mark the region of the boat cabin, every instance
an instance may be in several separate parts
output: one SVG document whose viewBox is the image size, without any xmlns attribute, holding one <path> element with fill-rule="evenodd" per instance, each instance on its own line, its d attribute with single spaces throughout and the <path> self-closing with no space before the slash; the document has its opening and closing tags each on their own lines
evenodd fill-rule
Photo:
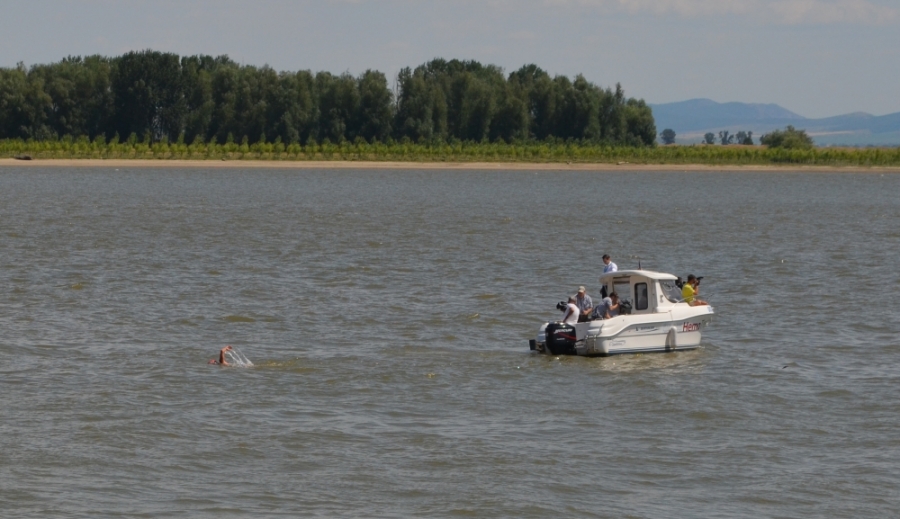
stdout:
<svg viewBox="0 0 900 519">
<path fill-rule="evenodd" d="M 687 305 L 683 303 L 681 290 L 676 284 L 677 277 L 670 274 L 646 270 L 623 270 L 602 275 L 599 280 L 607 295 L 614 291 L 618 294 L 620 302 L 631 304 L 631 309 L 625 313 L 636 314 L 644 314 L 670 311 L 676 304 Z"/>
</svg>

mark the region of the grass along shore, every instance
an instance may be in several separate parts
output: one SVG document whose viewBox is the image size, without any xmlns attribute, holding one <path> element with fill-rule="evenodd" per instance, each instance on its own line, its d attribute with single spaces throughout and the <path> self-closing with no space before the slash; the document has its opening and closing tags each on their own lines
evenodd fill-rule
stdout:
<svg viewBox="0 0 900 519">
<path fill-rule="evenodd" d="M 0 158 L 66 159 L 171 160 L 191 161 L 226 160 L 257 161 L 289 161 L 343 162 L 351 161 L 409 163 L 451 163 L 570 164 L 756 166 L 892 167 L 900 167 L 900 148 L 816 148 L 804 150 L 735 145 L 726 146 L 712 145 L 637 147 L 620 147 L 567 142 L 499 143 L 479 143 L 461 142 L 449 144 L 386 143 L 346 142 L 339 144 L 326 143 L 309 145 L 274 143 L 207 143 L 196 141 L 191 144 L 180 142 L 107 142 L 101 138 L 90 141 L 86 138 L 46 141 L 0 140 Z"/>
</svg>

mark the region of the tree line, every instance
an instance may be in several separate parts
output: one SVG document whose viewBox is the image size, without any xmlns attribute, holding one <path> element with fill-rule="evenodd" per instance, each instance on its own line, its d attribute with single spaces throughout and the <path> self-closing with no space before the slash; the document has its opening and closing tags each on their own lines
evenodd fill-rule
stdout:
<svg viewBox="0 0 900 519">
<path fill-rule="evenodd" d="M 808 135 L 805 130 L 799 130 L 790 125 L 783 130 L 775 130 L 760 137 L 760 144 L 773 148 L 800 149 L 811 149 L 814 145 L 814 141 Z M 734 144 L 754 146 L 753 131 L 739 131 L 735 134 L 731 134 L 727 129 L 717 133 L 720 145 L 730 145 Z M 664 145 L 675 144 L 676 134 L 672 129 L 667 128 L 660 133 L 660 139 Z M 703 144 L 712 145 L 716 144 L 716 134 L 707 131 L 703 139 Z"/>
<path fill-rule="evenodd" d="M 753 131 L 740 131 L 736 134 L 732 134 L 727 130 L 719 132 L 719 142 L 723 145 L 739 144 L 744 145 L 753 145 Z M 672 129 L 668 128 L 660 132 L 660 139 L 664 145 L 670 145 L 675 143 L 676 134 Z M 716 140 L 716 135 L 711 132 L 707 132 L 704 136 L 702 143 L 709 145 L 715 144 Z"/>
<path fill-rule="evenodd" d="M 499 67 L 468 61 L 436 59 L 417 67 L 401 69 L 392 89 L 384 73 L 369 69 L 358 76 L 307 71 L 278 72 L 267 66 L 240 65 L 226 56 L 186 56 L 147 50 L 111 58 L 101 56 L 69 57 L 52 64 L 0 68 L 0 138 L 45 141 L 84 137 L 91 141 L 118 142 L 259 143 L 312 144 L 352 142 L 404 142 L 427 143 L 480 142 L 577 142 L 621 146 L 653 146 L 657 134 L 651 110 L 644 101 L 626 97 L 621 86 L 603 89 L 579 75 L 573 80 L 561 75 L 553 77 L 535 65 L 527 65 L 507 75 Z"/>
<path fill-rule="evenodd" d="M 738 131 L 737 134 L 731 134 L 729 130 L 718 131 L 719 144 L 724 145 L 738 144 L 741 145 L 753 145 L 753 131 Z M 711 132 L 709 132 L 704 135 L 704 143 L 710 145 L 715 144 L 716 140 L 716 135 Z"/>
</svg>

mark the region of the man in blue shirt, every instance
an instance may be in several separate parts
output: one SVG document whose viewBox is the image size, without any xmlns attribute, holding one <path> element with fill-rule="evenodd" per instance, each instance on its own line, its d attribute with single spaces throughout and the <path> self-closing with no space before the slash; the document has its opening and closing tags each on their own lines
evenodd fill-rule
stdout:
<svg viewBox="0 0 900 519">
<path fill-rule="evenodd" d="M 603 254 L 602 259 L 604 266 L 602 273 L 605 274 L 615 272 L 617 271 L 617 265 L 611 261 L 609 254 Z M 601 298 L 607 298 L 607 290 L 605 284 L 601 288 Z"/>
<path fill-rule="evenodd" d="M 590 320 L 590 317 L 593 306 L 592 299 L 586 294 L 586 290 L 584 286 L 580 286 L 576 296 L 576 305 L 579 310 L 579 315 L 578 322 L 586 322 Z"/>
</svg>

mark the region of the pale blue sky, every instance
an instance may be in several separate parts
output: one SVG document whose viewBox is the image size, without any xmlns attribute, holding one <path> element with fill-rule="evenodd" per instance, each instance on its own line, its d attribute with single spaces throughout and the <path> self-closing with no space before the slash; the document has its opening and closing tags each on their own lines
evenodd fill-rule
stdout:
<svg viewBox="0 0 900 519">
<path fill-rule="evenodd" d="M 603 87 L 621 82 L 627 94 L 657 104 L 705 96 L 717 101 L 775 103 L 806 117 L 824 117 L 858 111 L 881 115 L 900 111 L 900 0 L 291 0 L 119 0 L 0 0 L 0 67 L 55 62 L 68 55 L 119 55 L 131 50 L 153 49 L 181 54 L 226 54 L 243 64 L 268 65 L 276 69 L 361 73 L 371 67 L 393 76 L 403 66 L 415 66 L 435 57 L 469 59 L 501 66 L 508 72 L 533 62 L 553 74 L 582 75 Z"/>
</svg>

